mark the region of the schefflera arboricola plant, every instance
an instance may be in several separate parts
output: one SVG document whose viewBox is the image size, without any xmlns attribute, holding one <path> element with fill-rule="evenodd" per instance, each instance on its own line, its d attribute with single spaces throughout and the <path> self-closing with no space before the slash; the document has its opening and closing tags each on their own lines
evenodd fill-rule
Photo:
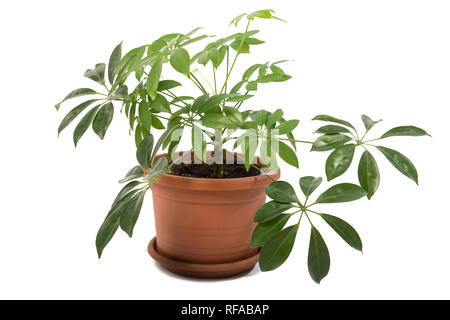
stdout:
<svg viewBox="0 0 450 320">
<path fill-rule="evenodd" d="M 401 153 L 396 150 L 373 144 L 390 137 L 401 136 L 430 136 L 427 132 L 415 126 L 401 126 L 390 129 L 378 138 L 366 139 L 368 132 L 381 120 L 375 121 L 365 114 L 361 116 L 365 129 L 363 135 L 359 134 L 355 127 L 347 121 L 327 115 L 318 115 L 312 119 L 329 123 L 317 129 L 315 133 L 321 134 L 312 144 L 311 151 L 318 152 L 332 151 L 325 162 L 325 172 L 328 182 L 342 175 L 349 169 L 354 157 L 355 149 L 359 148 L 363 150 L 357 169 L 359 184 L 345 183 L 334 185 L 317 197 L 315 201 L 310 201 L 310 197 L 323 181 L 321 177 L 306 176 L 299 179 L 299 186 L 303 194 L 303 202 L 297 195 L 292 185 L 284 181 L 275 181 L 266 188 L 266 194 L 273 200 L 260 207 L 255 216 L 255 221 L 259 223 L 253 234 L 252 246 L 263 246 L 260 257 L 260 266 L 263 271 L 271 271 L 282 265 L 291 253 L 302 218 L 305 216 L 311 227 L 308 257 L 308 268 L 312 279 L 318 283 L 328 274 L 330 266 L 330 256 L 326 243 L 312 221 L 311 216 L 317 216 L 322 219 L 351 247 L 362 252 L 363 246 L 360 237 L 355 229 L 347 222 L 335 216 L 317 211 L 316 206 L 324 204 L 350 202 L 366 197 L 370 200 L 378 189 L 380 182 L 380 172 L 375 158 L 369 150 L 371 148 L 377 150 L 400 172 L 418 184 L 418 175 L 417 170 L 411 161 Z M 298 220 L 294 225 L 284 228 L 291 216 L 298 216 Z"/>
<path fill-rule="evenodd" d="M 58 135 L 75 119 L 85 112 L 72 134 L 75 147 L 89 127 L 103 140 L 117 107 L 127 117 L 136 146 L 137 165 L 132 168 L 120 182 L 126 184 L 116 197 L 97 234 L 96 245 L 99 258 L 119 227 L 131 237 L 147 191 L 183 157 L 172 157 L 186 131 L 192 136 L 192 150 L 201 161 L 206 161 L 207 147 L 215 151 L 214 178 L 223 178 L 222 154 L 239 148 L 241 159 L 248 171 L 252 166 L 263 174 L 267 173 L 253 162 L 255 155 L 259 154 L 263 163 L 273 170 L 278 170 L 278 158 L 298 169 L 299 163 L 296 152 L 298 143 L 313 145 L 311 151 L 332 151 L 326 162 L 326 175 L 329 181 L 341 175 L 349 168 L 356 148 L 365 148 L 358 167 L 359 184 L 344 183 L 333 186 L 320 195 L 313 203 L 308 200 L 323 180 L 319 177 L 308 176 L 300 178 L 300 187 L 305 197 L 301 202 L 293 187 L 286 181 L 274 181 L 265 190 L 271 200 L 256 211 L 255 220 L 258 224 L 253 234 L 252 246 L 261 247 L 260 266 L 263 271 L 274 270 L 284 263 L 292 249 L 301 220 L 305 217 L 311 225 L 310 247 L 308 257 L 308 266 L 313 281 L 320 282 L 327 274 L 331 263 L 325 242 L 311 219 L 312 214 L 320 216 L 353 248 L 362 251 L 362 243 L 355 229 L 342 219 L 315 211 L 315 205 L 353 201 L 366 196 L 370 199 L 378 188 L 380 176 L 377 164 L 368 147 L 375 147 L 402 173 L 418 183 L 417 172 L 411 161 L 397 151 L 372 144 L 376 141 L 393 136 L 415 136 L 428 135 L 424 130 L 412 126 L 396 127 L 377 139 L 367 140 L 366 135 L 377 122 L 363 115 L 366 130 L 361 139 L 353 124 L 324 114 L 312 119 L 330 122 L 316 131 L 322 135 L 314 141 L 298 140 L 293 134 L 300 120 L 285 118 L 281 108 L 271 111 L 246 107 L 255 93 L 267 83 L 288 81 L 291 77 L 281 67 L 286 60 L 256 63 L 248 67 L 237 82 L 231 83 L 230 77 L 240 56 L 250 53 L 250 48 L 265 43 L 255 36 L 260 32 L 249 28 L 255 19 L 283 20 L 276 17 L 273 10 L 259 10 L 249 14 L 241 14 L 230 23 L 236 27 L 245 21 L 243 31 L 208 42 L 200 52 L 191 55 L 187 49 L 191 44 L 212 38 L 206 34 L 198 35 L 199 27 L 187 33 L 173 33 L 164 35 L 151 43 L 137 47 L 122 55 L 122 43 L 117 45 L 110 56 L 108 64 L 99 63 L 84 73 L 86 77 L 96 82 L 100 89 L 82 88 L 71 91 L 56 107 L 57 111 L 64 101 L 85 96 L 89 98 L 75 107 L 64 117 L 58 129 Z M 165 68 L 172 68 L 198 89 L 198 95 L 181 91 L 181 82 L 163 77 Z M 156 154 L 167 149 L 169 157 L 161 157 L 156 160 Z M 285 228 L 291 218 L 298 215 L 297 223 Z M 219 81 L 219 71 L 223 74 L 223 82 Z M 211 73 L 210 78 L 204 74 L 205 70 Z M 155 142 L 154 133 L 160 136 Z"/>
</svg>

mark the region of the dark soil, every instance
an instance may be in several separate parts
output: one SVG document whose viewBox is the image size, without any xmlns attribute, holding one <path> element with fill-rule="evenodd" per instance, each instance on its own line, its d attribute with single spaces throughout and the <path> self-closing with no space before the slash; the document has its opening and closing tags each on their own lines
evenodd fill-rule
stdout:
<svg viewBox="0 0 450 320">
<path fill-rule="evenodd" d="M 198 178 L 215 178 L 214 173 L 215 169 L 217 170 L 217 164 L 188 164 L 180 163 L 182 164 L 173 165 L 171 168 L 171 174 L 181 176 L 191 177 Z M 234 178 L 238 178 L 256 176 L 261 173 L 254 167 L 250 167 L 248 173 L 243 164 L 223 164 L 223 177 L 218 177 L 225 179 Z M 258 165 L 259 169 L 261 167 Z"/>
</svg>

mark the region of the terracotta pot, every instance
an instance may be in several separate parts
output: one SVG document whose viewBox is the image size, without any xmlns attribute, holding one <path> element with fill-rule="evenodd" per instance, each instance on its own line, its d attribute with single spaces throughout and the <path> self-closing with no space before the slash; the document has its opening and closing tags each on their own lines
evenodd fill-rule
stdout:
<svg viewBox="0 0 450 320">
<path fill-rule="evenodd" d="M 251 248 L 250 244 L 252 234 L 256 225 L 253 221 L 257 209 L 264 204 L 266 198 L 264 188 L 272 182 L 268 177 L 261 175 L 243 178 L 221 179 L 211 179 L 184 177 L 166 174 L 152 188 L 156 233 L 156 247 L 149 246 L 149 253 L 167 268 L 175 272 L 193 276 L 206 277 L 227 276 L 245 271 L 254 267 L 257 261 L 258 248 Z M 200 274 L 188 271 L 190 263 L 194 269 L 204 269 L 203 264 L 214 269 Z M 241 261 L 251 261 L 245 265 L 241 265 L 233 270 L 233 265 Z M 268 173 L 275 179 L 279 179 L 280 173 L 271 171 Z M 161 256 L 168 260 L 172 260 L 176 268 L 161 260 Z M 228 265 L 228 272 L 216 273 L 218 264 L 221 271 L 227 271 L 225 266 Z M 178 262 L 184 262 L 184 269 L 180 267 Z M 160 157 L 167 157 L 167 154 L 160 154 L 156 159 Z"/>
</svg>

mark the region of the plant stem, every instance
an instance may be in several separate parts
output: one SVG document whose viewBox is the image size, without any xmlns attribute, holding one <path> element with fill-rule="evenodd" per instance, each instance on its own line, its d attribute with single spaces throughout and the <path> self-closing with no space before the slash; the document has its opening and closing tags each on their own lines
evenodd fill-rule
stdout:
<svg viewBox="0 0 450 320">
<path fill-rule="evenodd" d="M 214 94 L 218 95 L 217 94 L 217 90 L 216 75 L 214 65 L 212 64 L 213 73 L 214 81 Z"/>
<path fill-rule="evenodd" d="M 308 214 L 306 213 L 308 212 L 304 212 L 306 216 L 307 217 L 309 222 L 310 222 L 310 223 L 313 228 L 314 226 L 311 220 L 310 219 Z"/>
<path fill-rule="evenodd" d="M 376 141 L 381 140 L 381 138 L 375 138 L 377 139 L 373 139 L 365 141 L 364 143 Z"/>
<path fill-rule="evenodd" d="M 314 142 L 299 140 L 294 139 L 293 141 L 301 143 L 309 144 L 313 144 Z M 276 139 L 271 139 L 274 140 L 279 140 L 290 141 L 290 139 L 284 138 L 278 138 Z"/>
<path fill-rule="evenodd" d="M 238 111 L 239 109 L 243 103 L 245 101 L 243 100 L 241 101 L 237 103 L 236 103 L 235 107 Z M 246 95 L 250 92 L 247 90 L 245 94 Z"/>
<path fill-rule="evenodd" d="M 308 209 L 307 211 L 314 213 L 321 216 L 323 214 L 315 211 L 313 211 Z"/>
<path fill-rule="evenodd" d="M 245 40 L 251 20 L 248 20 L 248 22 L 244 33 L 242 37 L 240 45 L 237 51 L 236 55 L 229 71 L 227 74 L 224 84 L 221 89 L 220 94 L 224 92 L 223 91 L 227 85 L 228 80 L 231 73 L 242 48 L 242 46 Z"/>
<path fill-rule="evenodd" d="M 211 90 L 211 92 L 214 92 L 214 90 L 211 84 L 207 78 L 198 70 L 194 70 L 198 72 L 207 83 Z M 206 89 L 204 92 L 205 93 L 207 93 Z M 192 73 L 193 77 L 196 77 L 193 75 Z M 196 80 L 200 83 L 198 80 L 198 79 Z"/>
<path fill-rule="evenodd" d="M 204 94 L 208 92 L 204 89 L 204 88 L 200 82 L 191 71 L 190 73 L 191 77 L 190 78 L 191 80 Z"/>
<path fill-rule="evenodd" d="M 229 48 L 227 45 L 226 57 L 227 55 L 226 68 L 226 74 L 228 74 L 229 70 Z M 225 89 L 224 93 L 228 92 L 227 91 L 227 83 L 225 83 Z"/>
</svg>

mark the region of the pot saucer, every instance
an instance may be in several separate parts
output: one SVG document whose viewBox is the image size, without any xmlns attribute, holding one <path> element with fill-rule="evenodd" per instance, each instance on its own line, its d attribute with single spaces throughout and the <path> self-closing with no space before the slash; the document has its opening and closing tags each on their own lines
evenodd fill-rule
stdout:
<svg viewBox="0 0 450 320">
<path fill-rule="evenodd" d="M 248 272 L 252 270 L 258 261 L 259 257 L 259 252 L 255 255 L 245 259 L 233 262 L 218 264 L 197 264 L 176 260 L 163 256 L 157 251 L 156 242 L 156 236 L 150 242 L 148 246 L 148 252 L 150 256 L 171 272 L 185 276 L 199 278 L 224 278 Z"/>
</svg>

